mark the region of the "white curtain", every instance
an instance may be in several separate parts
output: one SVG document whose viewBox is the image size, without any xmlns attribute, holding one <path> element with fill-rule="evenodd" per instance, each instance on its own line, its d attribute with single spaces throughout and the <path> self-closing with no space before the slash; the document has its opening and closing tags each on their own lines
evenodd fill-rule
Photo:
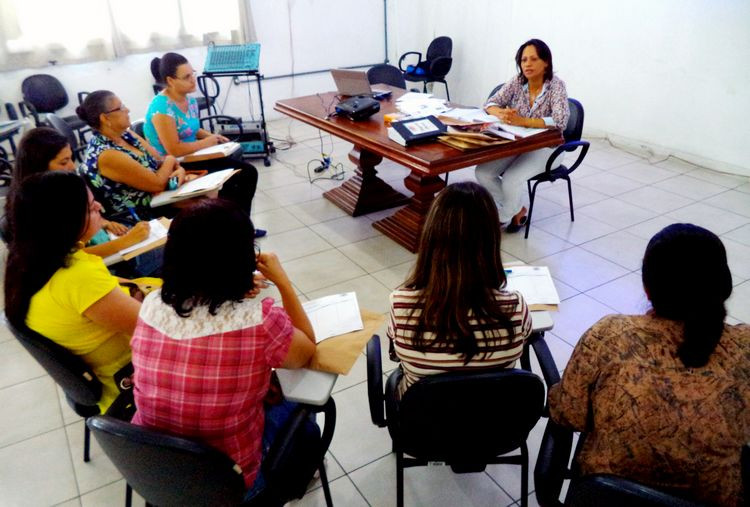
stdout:
<svg viewBox="0 0 750 507">
<path fill-rule="evenodd" d="M 249 5 L 243 0 L 214 0 L 210 3 L 201 0 L 0 0 L 0 70 L 42 66 L 52 62 L 66 63 L 108 59 L 135 53 L 205 45 L 210 41 L 218 43 L 242 42 L 250 39 L 246 36 L 248 26 L 252 27 Z M 241 19 L 241 15 L 247 16 L 250 21 Z"/>
</svg>

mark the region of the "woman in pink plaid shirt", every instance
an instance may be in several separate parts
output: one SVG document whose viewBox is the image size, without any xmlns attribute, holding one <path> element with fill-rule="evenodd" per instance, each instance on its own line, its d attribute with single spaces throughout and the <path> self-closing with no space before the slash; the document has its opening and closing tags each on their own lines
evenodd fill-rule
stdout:
<svg viewBox="0 0 750 507">
<path fill-rule="evenodd" d="M 164 253 L 163 288 L 145 297 L 131 343 L 135 373 L 135 399 L 138 410 L 132 422 L 204 442 L 226 453 L 241 467 L 250 497 L 264 488 L 259 466 L 276 432 L 294 407 L 293 403 L 264 404 L 269 390 L 272 367 L 298 368 L 306 365 L 316 349 L 314 332 L 290 281 L 276 256 L 271 253 L 254 253 L 254 227 L 247 215 L 231 202 L 207 199 L 181 211 L 171 225 Z M 275 284 L 281 296 L 283 307 L 275 306 L 272 298 L 255 299 L 266 279 Z M 311 434 L 320 431 L 311 420 L 307 429 Z"/>
</svg>

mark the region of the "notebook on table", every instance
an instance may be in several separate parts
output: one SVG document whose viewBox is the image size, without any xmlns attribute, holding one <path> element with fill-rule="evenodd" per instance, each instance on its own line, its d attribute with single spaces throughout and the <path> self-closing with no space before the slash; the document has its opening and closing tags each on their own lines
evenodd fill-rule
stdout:
<svg viewBox="0 0 750 507">
<path fill-rule="evenodd" d="M 360 71 L 341 69 L 332 69 L 331 73 L 337 88 L 339 94 L 345 96 L 350 96 L 367 95 L 377 99 L 385 98 L 391 94 L 391 91 L 385 88 L 372 88 L 367 77 L 366 72 Z"/>
</svg>

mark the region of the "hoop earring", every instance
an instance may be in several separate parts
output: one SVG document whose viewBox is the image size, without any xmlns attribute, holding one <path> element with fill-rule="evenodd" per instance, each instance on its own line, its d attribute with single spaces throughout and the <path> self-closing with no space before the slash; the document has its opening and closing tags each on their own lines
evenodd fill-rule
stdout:
<svg viewBox="0 0 750 507">
<path fill-rule="evenodd" d="M 85 243 L 79 240 L 79 241 L 76 242 L 74 246 L 74 251 L 76 251 L 81 250 L 85 248 Z"/>
</svg>

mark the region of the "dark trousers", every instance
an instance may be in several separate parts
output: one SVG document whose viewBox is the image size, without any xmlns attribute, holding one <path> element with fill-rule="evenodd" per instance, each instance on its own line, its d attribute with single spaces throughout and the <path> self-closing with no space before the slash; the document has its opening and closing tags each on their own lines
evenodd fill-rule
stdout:
<svg viewBox="0 0 750 507">
<path fill-rule="evenodd" d="M 186 170 L 206 170 L 210 173 L 223 169 L 234 168 L 242 170 L 230 178 L 223 186 L 219 193 L 219 197 L 235 202 L 245 211 L 249 214 L 251 209 L 252 200 L 256 190 L 258 178 L 258 173 L 253 165 L 243 160 L 241 156 L 241 152 L 237 152 L 236 156 L 224 157 L 202 161 L 185 163 L 181 164 Z"/>
</svg>

